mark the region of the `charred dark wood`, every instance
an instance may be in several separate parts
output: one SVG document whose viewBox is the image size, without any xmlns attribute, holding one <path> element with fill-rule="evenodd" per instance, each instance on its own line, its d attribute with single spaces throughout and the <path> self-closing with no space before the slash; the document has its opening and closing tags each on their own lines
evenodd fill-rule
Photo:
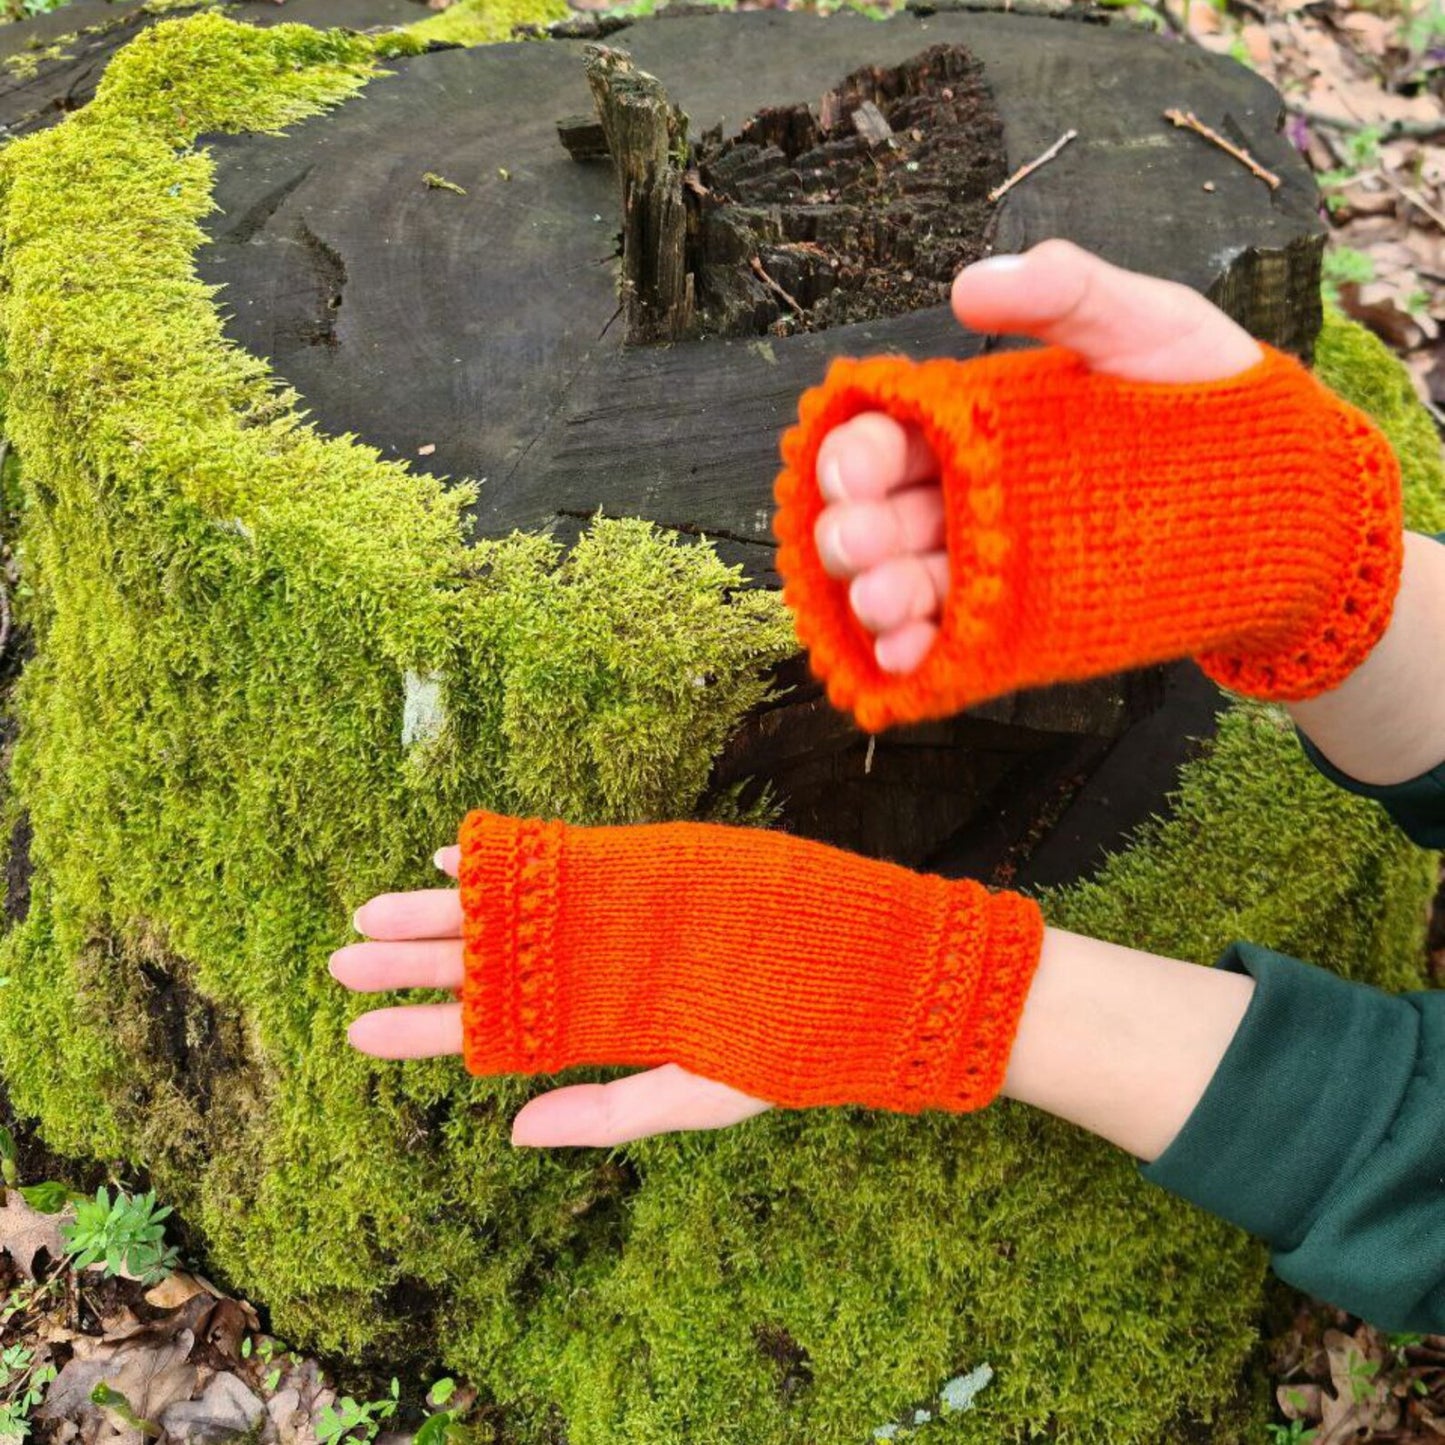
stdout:
<svg viewBox="0 0 1445 1445">
<path fill-rule="evenodd" d="M 679 340 L 690 332 L 694 313 L 693 283 L 687 256 L 688 215 L 682 179 L 688 166 L 687 119 L 655 77 L 637 69 L 625 53 L 600 45 L 587 48 L 586 74 L 620 186 L 623 235 L 622 291 L 627 320 L 627 340 L 634 344 Z"/>
<path fill-rule="evenodd" d="M 593 115 L 574 115 L 563 118 L 557 122 L 558 137 L 572 159 L 578 161 L 588 161 L 608 158 L 610 154 L 606 134 L 601 122 Z"/>
</svg>

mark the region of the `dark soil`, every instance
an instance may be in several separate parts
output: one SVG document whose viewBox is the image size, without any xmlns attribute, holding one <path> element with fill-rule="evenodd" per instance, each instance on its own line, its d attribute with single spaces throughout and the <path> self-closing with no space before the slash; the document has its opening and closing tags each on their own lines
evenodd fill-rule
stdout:
<svg viewBox="0 0 1445 1445">
<path fill-rule="evenodd" d="M 760 111 L 726 142 L 716 130 L 702 136 L 688 184 L 698 203 L 693 239 L 702 329 L 710 334 L 745 335 L 825 328 L 932 307 L 946 301 L 953 278 L 962 267 L 986 254 L 992 210 L 987 193 L 1006 177 L 1002 128 L 978 62 L 960 45 L 939 45 L 896 67 L 865 67 L 850 74 L 814 108 L 802 103 Z M 884 135 L 872 106 L 892 133 Z"/>
</svg>

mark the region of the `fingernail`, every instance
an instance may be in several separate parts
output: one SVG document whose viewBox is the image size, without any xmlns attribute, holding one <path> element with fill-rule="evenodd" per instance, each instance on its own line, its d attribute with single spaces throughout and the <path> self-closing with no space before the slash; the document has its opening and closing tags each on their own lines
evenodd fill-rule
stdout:
<svg viewBox="0 0 1445 1445">
<path fill-rule="evenodd" d="M 1023 255 L 1013 254 L 1005 254 L 985 258 L 964 269 L 975 274 L 1001 275 L 1015 272 L 1023 268 L 1026 259 Z"/>
<path fill-rule="evenodd" d="M 817 535 L 818 550 L 825 565 L 830 570 L 851 570 L 853 565 L 843 538 L 842 519 L 826 514 L 819 524 Z"/>
<path fill-rule="evenodd" d="M 881 588 L 874 572 L 870 571 L 861 574 L 854 580 L 849 589 L 850 606 L 860 622 L 871 631 L 880 631 L 892 624 L 884 605 L 890 601 L 886 579 Z"/>
<path fill-rule="evenodd" d="M 840 466 L 836 458 L 830 457 L 820 467 L 818 477 L 819 490 L 826 499 L 832 501 L 840 501 L 845 499 L 847 495 L 841 474 Z"/>
<path fill-rule="evenodd" d="M 366 932 L 363 920 L 363 915 L 365 911 L 365 904 L 354 912 L 352 920 L 352 927 L 355 932 L 364 936 Z"/>
<path fill-rule="evenodd" d="M 333 978 L 337 978 L 337 967 L 338 953 L 334 952 L 328 959 L 328 972 Z"/>
<path fill-rule="evenodd" d="M 433 854 L 433 862 L 435 867 L 439 869 L 444 869 L 443 858 L 443 849 L 439 849 Z"/>
</svg>

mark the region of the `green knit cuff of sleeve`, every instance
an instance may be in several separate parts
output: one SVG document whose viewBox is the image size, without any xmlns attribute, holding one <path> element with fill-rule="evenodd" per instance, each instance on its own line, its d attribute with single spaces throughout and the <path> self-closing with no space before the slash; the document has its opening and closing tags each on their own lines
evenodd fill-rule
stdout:
<svg viewBox="0 0 1445 1445">
<path fill-rule="evenodd" d="M 1305 1235 L 1337 1181 L 1355 1174 L 1391 1125 L 1415 1067 L 1419 1016 L 1406 1002 L 1258 946 L 1239 942 L 1226 951 L 1215 966 L 1254 977 L 1257 986 L 1244 1018 L 1205 1094 L 1170 1147 L 1143 1171 L 1146 1178 L 1263 1238 L 1276 1250 L 1290 1250 Z M 1362 1096 L 1361 1078 L 1368 1079 L 1368 1098 Z"/>
<path fill-rule="evenodd" d="M 1379 802 L 1404 833 L 1415 843 L 1425 848 L 1445 848 L 1445 762 L 1412 779 L 1392 784 L 1373 785 L 1360 782 L 1334 766 L 1303 733 L 1298 733 L 1301 744 L 1310 761 L 1323 775 L 1342 789 Z"/>
</svg>

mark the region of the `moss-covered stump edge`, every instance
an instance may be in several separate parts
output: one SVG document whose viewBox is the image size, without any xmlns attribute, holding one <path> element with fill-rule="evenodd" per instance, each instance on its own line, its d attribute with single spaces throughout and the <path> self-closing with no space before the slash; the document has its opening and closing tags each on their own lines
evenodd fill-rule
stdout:
<svg viewBox="0 0 1445 1445">
<path fill-rule="evenodd" d="M 1250 1243 L 1138 1182 L 1128 1162 L 1018 1108 L 965 1119 L 779 1114 L 717 1136 L 654 1140 L 617 1159 L 510 1151 L 505 1123 L 529 1086 L 462 1079 L 453 1063 L 381 1066 L 344 1047 L 350 1003 L 323 968 L 354 904 L 376 889 L 430 882 L 429 856 L 467 805 L 560 813 L 580 821 L 688 815 L 701 795 L 712 758 L 789 642 L 776 602 L 732 594 L 735 577 L 709 553 L 624 522 L 598 526 L 567 559 L 539 537 L 467 548 L 458 493 L 309 427 L 257 361 L 224 346 L 212 299 L 190 270 L 211 190 L 202 131 L 279 127 L 357 91 L 397 41 L 279 27 L 260 33 L 209 14 L 153 28 L 116 59 L 93 105 L 57 128 L 0 152 L 0 322 L 7 431 L 24 460 L 25 559 L 38 652 L 23 681 L 10 817 L 29 814 L 34 865 L 27 912 L 0 945 L 0 1065 L 13 1100 L 63 1150 L 142 1163 L 206 1233 L 218 1273 L 270 1307 L 276 1330 L 309 1347 L 427 1356 L 475 1380 L 496 1401 L 508 1440 L 639 1441 L 850 1442 L 932 1398 L 942 1381 L 985 1362 L 995 1374 L 973 1411 L 929 1424 L 933 1439 L 1173 1442 L 1190 1425 L 1219 1442 L 1246 1438 L 1250 1406 L 1238 1383 L 1254 1339 L 1264 1262 Z M 1184 778 L 1175 810 L 1089 884 L 1046 898 L 1056 922 L 1204 962 L 1239 935 L 1393 986 L 1416 984 L 1432 860 L 1393 835 L 1377 811 L 1315 777 L 1279 712 L 1238 707 Z M 1332 322 L 1319 347 L 1326 376 L 1381 417 L 1407 462 L 1412 524 L 1445 528 L 1439 454 L 1401 373 L 1367 337 Z"/>
</svg>

